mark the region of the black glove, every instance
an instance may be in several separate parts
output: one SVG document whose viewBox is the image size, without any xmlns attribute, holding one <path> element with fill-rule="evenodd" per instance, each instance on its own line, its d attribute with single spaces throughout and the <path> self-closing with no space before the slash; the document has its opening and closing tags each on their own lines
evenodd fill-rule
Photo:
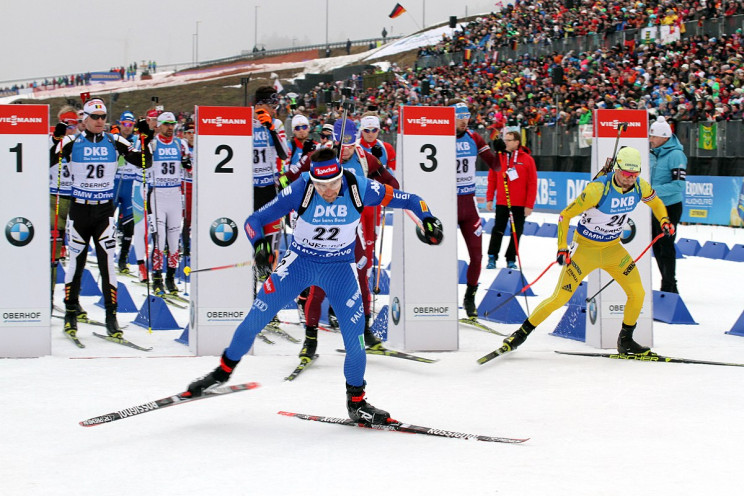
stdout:
<svg viewBox="0 0 744 496">
<path fill-rule="evenodd" d="M 56 124 L 53 134 L 55 141 L 58 141 L 63 138 L 66 134 L 67 128 L 67 124 L 63 122 L 60 122 Z"/>
<path fill-rule="evenodd" d="M 306 155 L 312 153 L 316 148 L 316 144 L 311 140 L 309 139 L 304 142 L 302 150 L 302 155 Z"/>
<path fill-rule="evenodd" d="M 562 249 L 557 251 L 557 263 L 560 265 L 566 265 L 570 264 L 571 260 L 569 251 L 566 249 Z"/>
<path fill-rule="evenodd" d="M 273 270 L 273 266 L 275 259 L 275 255 L 272 250 L 271 243 L 265 238 L 260 238 L 254 245 L 254 249 L 255 253 L 254 257 L 255 261 L 255 265 L 258 281 L 265 281 L 271 274 Z"/>
<path fill-rule="evenodd" d="M 183 158 L 181 162 L 182 167 L 187 170 L 191 170 L 192 168 L 192 164 L 191 159 L 186 157 L 187 158 Z"/>
<path fill-rule="evenodd" d="M 427 244 L 434 245 L 440 244 L 443 238 L 443 230 L 441 222 L 438 218 L 431 216 L 422 220 L 423 229 L 418 227 L 416 230 L 418 236 L 421 241 Z"/>
<path fill-rule="evenodd" d="M 506 152 L 506 146 L 504 140 L 500 138 L 498 138 L 493 140 L 491 144 L 492 146 L 493 151 L 497 153 L 502 152 Z"/>
<path fill-rule="evenodd" d="M 148 143 L 151 141 L 154 136 L 154 130 L 150 129 L 146 119 L 142 119 L 137 122 L 136 127 L 141 135 L 145 136 L 145 142 Z"/>
<path fill-rule="evenodd" d="M 376 143 L 370 150 L 371 154 L 377 158 L 381 158 L 383 154 L 383 150 L 382 146 L 378 143 Z"/>
</svg>

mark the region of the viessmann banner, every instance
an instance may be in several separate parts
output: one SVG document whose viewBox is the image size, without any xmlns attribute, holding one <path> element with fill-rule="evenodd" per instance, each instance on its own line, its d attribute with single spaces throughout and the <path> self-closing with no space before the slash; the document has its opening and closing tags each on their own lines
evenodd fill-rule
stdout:
<svg viewBox="0 0 744 496">
<path fill-rule="evenodd" d="M 688 176 L 686 178 L 686 190 L 682 222 L 704 224 L 740 226 L 744 224 L 743 218 L 738 214 L 737 207 L 741 201 L 744 206 L 744 178 L 723 176 Z M 586 173 L 538 171 L 538 183 L 535 207 L 536 211 L 558 213 L 576 198 L 590 180 L 590 174 Z M 480 211 L 486 212 L 487 171 L 478 171 L 476 181 L 476 196 Z"/>
</svg>

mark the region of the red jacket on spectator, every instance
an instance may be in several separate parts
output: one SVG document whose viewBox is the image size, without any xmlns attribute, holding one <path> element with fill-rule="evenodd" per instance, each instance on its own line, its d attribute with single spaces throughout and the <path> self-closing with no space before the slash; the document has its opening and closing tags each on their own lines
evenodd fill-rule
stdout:
<svg viewBox="0 0 744 496">
<path fill-rule="evenodd" d="M 518 178 L 509 180 L 510 202 L 512 206 L 520 206 L 533 209 L 536 200 L 537 184 L 537 178 L 536 165 L 529 149 L 522 145 L 510 155 L 505 152 L 499 153 L 498 157 L 501 163 L 500 171 L 489 169 L 486 201 L 493 201 L 496 192 L 496 205 L 507 205 L 504 183 L 504 178 L 508 173 L 508 169 L 515 168 Z"/>
</svg>

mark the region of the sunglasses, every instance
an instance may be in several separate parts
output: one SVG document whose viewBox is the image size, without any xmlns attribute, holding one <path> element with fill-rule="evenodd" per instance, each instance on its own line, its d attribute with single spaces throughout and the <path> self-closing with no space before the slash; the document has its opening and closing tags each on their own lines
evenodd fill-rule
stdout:
<svg viewBox="0 0 744 496">
<path fill-rule="evenodd" d="M 362 131 L 366 133 L 375 133 L 379 131 L 379 129 L 377 128 L 374 128 L 370 129 L 363 129 Z"/>
<path fill-rule="evenodd" d="M 133 127 L 134 125 L 134 123 L 129 121 L 124 121 L 120 123 L 121 126 L 126 127 Z"/>
<path fill-rule="evenodd" d="M 469 113 L 457 113 L 456 115 L 456 119 L 469 119 L 471 116 L 471 114 Z"/>
<path fill-rule="evenodd" d="M 332 135 L 328 134 L 320 134 L 320 138 L 326 140 L 332 139 Z"/>
<path fill-rule="evenodd" d="M 269 98 L 265 98 L 255 101 L 255 105 L 267 104 L 265 105 L 275 105 L 279 102 L 279 98 L 278 98 L 276 93 L 275 93 L 268 97 Z"/>
<path fill-rule="evenodd" d="M 641 174 L 639 172 L 635 172 L 627 171 L 620 169 L 618 169 L 621 175 L 627 178 L 634 178 L 639 176 L 637 175 Z"/>
<path fill-rule="evenodd" d="M 106 120 L 107 116 L 106 114 L 85 114 L 89 117 L 94 120 Z"/>
<path fill-rule="evenodd" d="M 306 130 L 310 127 L 307 125 L 297 125 L 299 126 L 295 126 L 294 129 L 296 131 L 302 130 Z"/>
</svg>

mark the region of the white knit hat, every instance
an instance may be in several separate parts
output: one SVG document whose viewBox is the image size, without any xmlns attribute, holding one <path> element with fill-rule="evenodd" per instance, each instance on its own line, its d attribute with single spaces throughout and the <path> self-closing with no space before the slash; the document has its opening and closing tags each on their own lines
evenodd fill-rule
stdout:
<svg viewBox="0 0 744 496">
<path fill-rule="evenodd" d="M 302 125 L 306 125 L 309 126 L 309 121 L 304 115 L 298 114 L 292 118 L 291 125 L 293 130 L 296 126 Z"/>
<path fill-rule="evenodd" d="M 655 122 L 651 126 L 649 132 L 649 136 L 654 136 L 668 138 L 672 137 L 672 131 L 670 125 L 666 121 L 666 120 L 663 116 L 659 116 Z"/>
</svg>

